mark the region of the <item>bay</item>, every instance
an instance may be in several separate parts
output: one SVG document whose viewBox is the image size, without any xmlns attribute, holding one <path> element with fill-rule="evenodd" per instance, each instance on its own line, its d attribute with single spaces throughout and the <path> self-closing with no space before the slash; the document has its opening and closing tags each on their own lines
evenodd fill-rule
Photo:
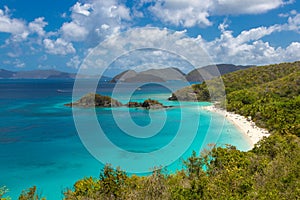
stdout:
<svg viewBox="0 0 300 200">
<path fill-rule="evenodd" d="M 49 199 L 59 199 L 63 197 L 62 193 L 66 188 L 70 188 L 79 179 L 90 176 L 98 177 L 104 164 L 91 155 L 87 143 L 93 141 L 82 141 L 81 132 L 79 135 L 74 122 L 72 109 L 63 105 L 72 101 L 73 80 L 65 80 L 0 80 L 0 175 L 0 186 L 5 185 L 11 190 L 8 194 L 14 199 L 25 189 L 34 185 L 38 186 L 38 192 Z M 129 119 L 125 115 L 128 109 L 123 107 L 110 109 L 97 108 L 95 112 L 99 123 L 106 135 L 113 144 L 128 152 L 139 153 L 150 153 L 168 147 L 173 149 L 153 158 L 153 165 L 158 166 L 169 158 L 171 158 L 167 167 L 170 173 L 182 168 L 182 159 L 186 159 L 194 151 L 199 152 L 211 142 L 221 146 L 228 144 L 236 145 L 240 150 L 248 150 L 250 146 L 242 133 L 233 125 L 220 116 L 201 109 L 201 106 L 209 105 L 209 103 L 187 102 L 180 103 L 167 101 L 167 98 L 171 95 L 171 91 L 181 88 L 185 84 L 178 82 L 166 83 L 169 88 L 164 87 L 159 84 L 148 84 L 141 86 L 131 83 L 125 83 L 119 86 L 123 88 L 116 94 L 116 98 L 125 104 L 127 100 L 125 96 L 128 89 L 137 88 L 130 98 L 135 101 L 142 101 L 149 98 L 158 100 L 165 105 L 174 106 L 172 109 L 149 111 L 141 109 L 130 109 L 130 118 L 139 128 L 148 127 L 152 122 L 164 120 L 163 127 L 152 137 L 143 137 L 144 132 L 138 133 L 133 129 L 128 132 L 135 132 L 140 137 L 136 138 L 129 135 L 116 124 L 114 117 L 119 117 L 120 123 L 127 123 Z M 99 145 L 98 151 L 109 156 L 110 163 L 127 166 L 127 162 L 144 163 L 142 167 L 147 168 L 152 159 L 139 160 L 119 154 L 114 153 L 109 147 Z M 108 83 L 100 83 L 96 92 L 105 95 L 111 95 L 115 85 Z M 79 117 L 89 122 L 89 112 L 85 109 L 79 109 Z M 86 89 L 82 93 L 90 92 L 89 87 L 89 80 L 86 80 Z M 184 134 L 178 135 L 180 127 L 184 130 Z M 175 154 L 180 154 L 179 158 L 171 159 Z M 185 145 L 189 148 L 183 150 L 179 147 Z M 179 142 L 172 144 L 175 137 Z M 193 127 L 197 127 L 196 132 Z"/>
</svg>

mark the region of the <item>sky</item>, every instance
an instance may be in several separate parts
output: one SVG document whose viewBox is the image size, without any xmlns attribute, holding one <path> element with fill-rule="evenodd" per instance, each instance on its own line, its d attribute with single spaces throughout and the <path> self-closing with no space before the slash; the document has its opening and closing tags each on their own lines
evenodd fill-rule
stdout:
<svg viewBox="0 0 300 200">
<path fill-rule="evenodd" d="M 204 49 L 214 63 L 228 63 L 240 65 L 261 65 L 300 60 L 300 2 L 296 0 L 182 0 L 84 0 L 45 0 L 41 1 L 31 0 L 0 0 L 0 68 L 15 71 L 41 69 L 53 69 L 70 72 L 77 72 L 81 65 L 94 48 L 113 37 L 132 30 L 131 35 L 132 40 L 147 40 L 152 37 L 165 39 L 167 29 L 169 38 L 173 38 L 167 42 L 180 43 L 192 52 L 191 43 Z M 133 30 L 154 27 L 153 31 L 142 33 L 144 37 L 133 37 L 142 32 Z M 121 45 L 127 45 L 122 42 L 115 44 L 114 50 Z M 175 58 L 169 53 L 166 57 L 170 60 Z M 163 66 L 173 63 L 169 62 Z M 154 65 L 143 65 L 150 67 Z"/>
</svg>

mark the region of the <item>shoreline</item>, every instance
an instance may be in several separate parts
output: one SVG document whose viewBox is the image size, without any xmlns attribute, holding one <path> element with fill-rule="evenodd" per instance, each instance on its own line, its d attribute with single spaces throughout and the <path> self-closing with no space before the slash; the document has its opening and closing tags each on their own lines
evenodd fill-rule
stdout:
<svg viewBox="0 0 300 200">
<path fill-rule="evenodd" d="M 263 137 L 267 137 L 271 134 L 265 129 L 256 126 L 256 124 L 252 121 L 241 115 L 230 112 L 227 111 L 216 107 L 213 105 L 209 105 L 211 106 L 203 106 L 203 110 L 205 110 L 219 114 L 224 116 L 228 121 L 232 123 L 240 130 L 242 134 L 246 135 L 249 140 L 252 149 L 256 143 L 260 141 Z"/>
</svg>

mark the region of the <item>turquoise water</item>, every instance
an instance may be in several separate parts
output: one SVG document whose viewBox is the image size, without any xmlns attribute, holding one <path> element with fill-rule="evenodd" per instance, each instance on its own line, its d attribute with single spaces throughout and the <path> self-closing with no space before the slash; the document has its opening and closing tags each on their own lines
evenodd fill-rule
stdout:
<svg viewBox="0 0 300 200">
<path fill-rule="evenodd" d="M 74 112 L 84 125 L 85 122 L 86 133 L 78 132 L 74 123 L 72 110 L 62 104 L 72 101 L 72 94 L 73 80 L 0 80 L 0 163 L 0 185 L 6 185 L 10 190 L 9 194 L 14 200 L 23 189 L 36 185 L 40 194 L 50 199 L 59 199 L 63 197 L 62 192 L 67 188 L 71 188 L 75 181 L 84 177 L 92 176 L 98 177 L 103 164 L 94 157 L 100 156 L 105 161 L 136 172 L 140 169 L 148 169 L 152 164 L 153 167 L 167 164 L 167 169 L 171 172 L 182 167 L 182 159 L 188 157 L 194 149 L 197 153 L 211 143 L 217 143 L 217 145 L 233 144 L 242 150 L 248 150 L 251 146 L 245 142 L 246 138 L 230 123 L 221 116 L 202 110 L 201 106 L 209 105 L 206 103 L 185 102 L 180 105 L 176 102 L 170 102 L 166 100 L 171 94 L 170 90 L 153 83 L 142 87 L 133 94 L 132 100 L 139 101 L 149 98 L 157 99 L 165 105 L 171 105 L 175 107 L 164 110 L 147 111 L 140 109 L 130 109 L 129 112 L 131 120 L 141 128 L 127 126 L 127 131 L 137 134 L 138 138 L 126 133 L 125 128 L 117 125 L 115 119 L 117 118 L 121 124 L 128 124 L 127 107 L 108 109 L 99 108 L 95 110 L 97 121 L 106 135 L 98 140 L 92 137 L 95 131 L 92 127 L 90 116 L 94 109 L 78 109 Z M 102 83 L 98 89 L 98 93 L 110 95 L 114 84 Z M 124 94 L 121 92 L 117 94 L 117 98 L 124 103 L 126 103 L 124 96 L 127 88 L 136 86 L 133 84 L 124 84 Z M 102 141 L 107 137 L 113 144 L 123 150 L 115 152 L 113 148 Z M 182 88 L 182 83 L 170 83 L 173 89 Z M 156 134 L 148 137 L 152 130 L 158 130 Z M 143 153 L 143 157 L 133 156 L 129 153 L 136 155 Z M 89 152 L 97 152 L 94 156 Z M 162 150 L 157 154 L 150 154 Z M 90 148 L 95 143 L 96 147 Z M 58 88 L 61 92 L 57 92 Z"/>
</svg>

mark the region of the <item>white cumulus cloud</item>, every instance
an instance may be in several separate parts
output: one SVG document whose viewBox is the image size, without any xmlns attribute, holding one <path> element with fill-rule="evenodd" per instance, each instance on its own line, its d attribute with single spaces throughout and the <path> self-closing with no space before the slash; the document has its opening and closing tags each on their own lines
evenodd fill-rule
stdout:
<svg viewBox="0 0 300 200">
<path fill-rule="evenodd" d="M 290 30 L 295 31 L 299 33 L 300 31 L 300 14 L 296 14 L 295 16 L 292 16 L 288 18 L 288 29 Z"/>
<path fill-rule="evenodd" d="M 9 14 L 10 11 L 8 7 L 5 7 L 5 10 L 0 9 L 0 32 L 3 32 L 12 34 L 14 38 L 14 40 L 22 40 L 26 39 L 29 34 L 27 27 L 25 22 L 19 19 L 11 18 Z"/>
<path fill-rule="evenodd" d="M 63 24 L 61 28 L 62 38 L 67 41 L 74 42 L 84 41 L 87 43 L 91 42 L 94 43 L 98 41 L 102 40 L 107 36 L 114 33 L 119 31 L 122 27 L 123 20 L 127 21 L 131 19 L 130 14 L 130 10 L 124 5 L 119 3 L 115 0 L 105 0 L 107 1 L 99 0 L 92 1 L 87 1 L 84 3 L 77 2 L 71 9 L 71 21 Z"/>
<path fill-rule="evenodd" d="M 40 18 L 36 18 L 33 22 L 30 22 L 28 26 L 30 31 L 30 32 L 35 33 L 36 33 L 40 36 L 44 36 L 45 34 L 44 27 L 49 24 L 43 20 L 45 20 L 44 17 L 38 17 Z"/>
<path fill-rule="evenodd" d="M 46 51 L 51 54 L 61 55 L 65 55 L 75 53 L 76 51 L 72 44 L 73 43 L 69 43 L 60 38 L 59 38 L 55 40 L 48 39 L 44 39 L 43 41 Z"/>
<path fill-rule="evenodd" d="M 229 30 L 222 30 L 220 37 L 212 41 L 202 41 L 202 46 L 208 51 L 212 58 L 216 63 L 222 63 L 247 64 L 256 64 L 256 65 L 272 63 L 277 62 L 284 62 L 291 61 L 300 60 L 300 46 L 298 42 L 292 42 L 289 46 L 285 48 L 272 46 L 267 42 L 263 41 L 264 37 L 273 33 L 287 30 L 291 28 L 290 22 L 282 25 L 275 25 L 268 27 L 259 27 L 248 30 L 245 30 L 236 36 L 233 35 L 233 31 Z"/>
<path fill-rule="evenodd" d="M 80 25 L 73 21 L 69 23 L 64 23 L 62 27 L 61 28 L 63 34 L 63 38 L 70 41 L 84 41 L 86 38 L 88 34 L 88 30 L 83 26 Z"/>
<path fill-rule="evenodd" d="M 0 32 L 4 32 L 14 34 L 22 34 L 22 33 L 27 31 L 26 25 L 24 21 L 18 19 L 10 18 L 9 14 L 9 10 L 6 6 L 5 10 L 1 10 L 0 8 Z"/>
<path fill-rule="evenodd" d="M 197 0 L 191 0 L 187 1 L 181 0 L 160 0 L 156 1 L 155 5 L 149 8 L 151 12 L 161 20 L 165 22 L 173 24 L 178 26 L 191 27 L 197 25 L 208 26 L 212 23 L 208 20 L 209 14 L 209 8 L 212 6 L 213 2 L 209 0 L 205 0 L 201 1 Z"/>
<path fill-rule="evenodd" d="M 72 10 L 74 13 L 81 14 L 87 16 L 89 16 L 91 11 L 92 11 L 92 5 L 88 3 L 82 5 L 82 4 L 78 2 L 73 6 Z"/>
</svg>

